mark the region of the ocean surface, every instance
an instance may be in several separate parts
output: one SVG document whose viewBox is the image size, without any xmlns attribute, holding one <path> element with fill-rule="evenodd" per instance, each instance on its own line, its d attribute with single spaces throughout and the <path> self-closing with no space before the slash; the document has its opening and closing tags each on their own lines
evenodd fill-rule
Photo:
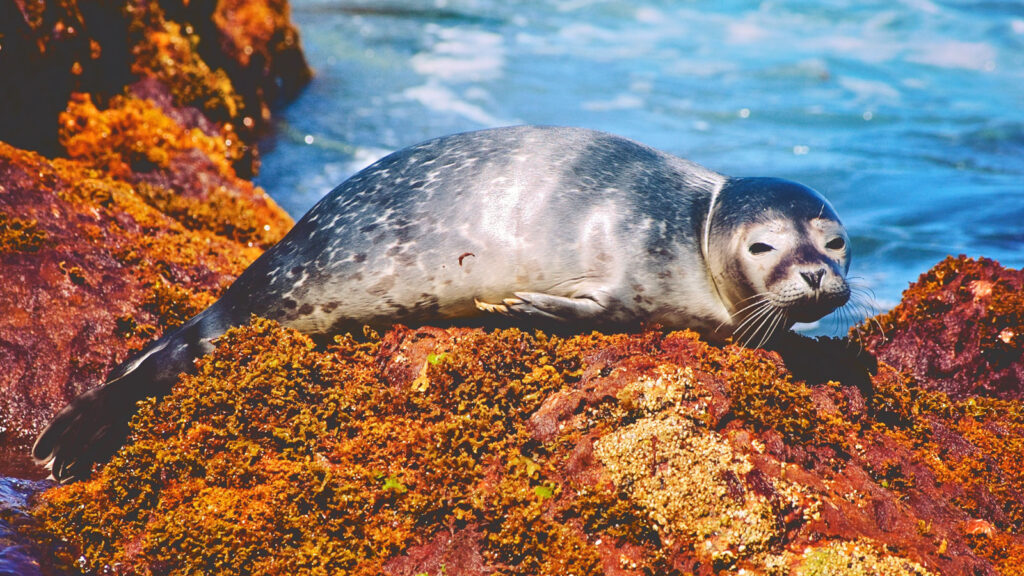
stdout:
<svg viewBox="0 0 1024 576">
<path fill-rule="evenodd" d="M 877 312 L 892 307 L 910 282 L 947 255 L 987 256 L 1017 269 L 1024 264 L 1024 3 L 1013 1 L 850 0 L 741 2 L 737 1 L 508 0 L 292 0 L 293 16 L 317 78 L 297 100 L 278 112 L 277 125 L 262 143 L 263 167 L 257 182 L 297 218 L 346 177 L 391 151 L 438 135 L 509 124 L 575 125 L 618 133 L 734 176 L 775 176 L 801 181 L 828 196 L 849 229 L 854 254 L 850 277 L 875 296 L 870 302 Z M 843 333 L 848 320 L 828 319 L 804 329 L 812 333 Z"/>
</svg>

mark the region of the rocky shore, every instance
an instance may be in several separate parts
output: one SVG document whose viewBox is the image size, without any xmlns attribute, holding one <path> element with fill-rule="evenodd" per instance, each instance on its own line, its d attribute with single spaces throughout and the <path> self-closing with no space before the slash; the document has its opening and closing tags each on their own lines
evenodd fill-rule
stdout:
<svg viewBox="0 0 1024 576">
<path fill-rule="evenodd" d="M 205 307 L 250 262 L 289 229 L 293 221 L 248 179 L 258 157 L 249 142 L 269 118 L 269 104 L 299 90 L 310 77 L 284 2 L 267 1 L 206 3 L 134 2 L 93 5 L 0 0 L 0 96 L 0 270 L 0 364 L 0 440 L 5 468 L 26 471 L 19 456 L 58 404 L 99 382 L 103 374 L 151 339 Z"/>
<path fill-rule="evenodd" d="M 299 92 L 310 77 L 285 1 L 257 0 L 209 2 L 139 1 L 87 3 L 16 0 L 0 0 L 0 207 L 0 463 L 0 497 L 0 574 L 65 573 L 38 563 L 42 548 L 24 535 L 33 524 L 25 495 L 39 489 L 42 472 L 27 456 L 33 436 L 65 401 L 102 381 L 103 375 L 153 338 L 205 307 L 266 247 L 277 241 L 292 226 L 291 218 L 248 180 L 258 165 L 254 137 L 269 122 L 271 106 Z"/>
<path fill-rule="evenodd" d="M 0 408 L 0 574 L 524 574 L 1014 574 L 1024 563 L 1024 274 L 984 259 L 949 258 L 921 276 L 894 310 L 868 321 L 842 340 L 790 337 L 771 351 L 709 346 L 690 332 L 552 336 L 538 332 L 396 327 L 384 334 L 341 335 L 326 347 L 264 319 L 231 331 L 167 399 L 143 403 L 129 445 L 89 481 L 50 490 L 26 455 L 31 439 L 57 409 L 149 341 L 208 305 L 244 267 L 286 232 L 292 221 L 249 180 L 259 161 L 251 140 L 269 118 L 270 106 L 296 93 L 310 76 L 283 1 L 61 3 L 0 0 L 0 78 L 21 78 L 0 88 Z"/>
</svg>

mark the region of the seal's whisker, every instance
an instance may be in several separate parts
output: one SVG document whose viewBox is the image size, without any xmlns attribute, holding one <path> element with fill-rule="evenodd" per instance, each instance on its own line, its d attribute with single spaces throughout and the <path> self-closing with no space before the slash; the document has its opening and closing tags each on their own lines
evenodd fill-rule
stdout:
<svg viewBox="0 0 1024 576">
<path fill-rule="evenodd" d="M 746 338 L 747 333 L 753 328 L 758 325 L 763 317 L 771 313 L 775 307 L 769 302 L 765 301 L 756 309 L 750 314 L 734 329 L 733 334 L 734 342 L 739 343 L 743 342 Z"/>
<path fill-rule="evenodd" d="M 864 277 L 858 276 L 847 276 L 847 281 L 848 285 L 852 288 L 857 288 L 869 292 L 873 297 L 874 295 L 873 291 L 870 286 Z"/>
<path fill-rule="evenodd" d="M 875 294 L 873 290 L 868 286 L 857 283 L 850 282 L 849 284 L 851 292 L 865 295 L 873 300 L 875 299 Z"/>
<path fill-rule="evenodd" d="M 780 309 L 776 309 L 777 313 L 774 320 L 758 344 L 758 348 L 762 347 L 766 342 L 770 341 L 779 327 L 785 325 L 785 320 L 787 316 L 786 312 Z"/>
<path fill-rule="evenodd" d="M 764 306 L 751 315 L 750 322 L 739 335 L 739 339 L 743 346 L 748 346 L 764 326 L 768 322 L 769 322 L 777 310 L 776 306 L 766 302 Z"/>
<path fill-rule="evenodd" d="M 734 322 L 740 315 L 749 310 L 761 306 L 768 300 L 768 296 L 764 294 L 764 297 L 751 304 L 749 304 L 743 308 L 730 313 L 728 318 L 716 326 L 715 330 L 716 332 L 720 331 L 722 327 L 731 322 Z M 742 325 L 742 320 L 739 325 Z M 732 331 L 735 332 L 735 327 Z"/>
<path fill-rule="evenodd" d="M 748 297 L 743 299 L 736 303 L 736 307 L 740 305 L 754 299 L 759 298 L 770 296 L 770 292 L 760 292 Z"/>
<path fill-rule="evenodd" d="M 849 302 L 833 311 L 831 314 L 835 321 L 839 325 L 844 325 L 848 323 L 850 319 L 848 312 Z"/>
<path fill-rule="evenodd" d="M 879 308 L 875 304 L 877 298 L 872 288 L 861 279 L 856 277 L 846 279 L 851 292 L 851 296 L 854 297 L 861 296 L 867 301 L 862 303 L 871 303 L 870 308 L 875 309 Z"/>
<path fill-rule="evenodd" d="M 857 318 L 861 317 L 863 312 L 860 308 L 859 304 L 852 300 L 838 310 L 842 318 L 842 325 L 849 325 L 854 332 L 859 332 L 859 325 L 857 322 Z M 847 337 L 846 342 L 848 348 L 855 340 Z"/>
<path fill-rule="evenodd" d="M 770 294 L 767 293 L 757 294 L 758 299 L 744 307 L 735 311 L 733 314 L 734 316 L 744 311 L 759 305 L 770 299 Z M 743 301 L 744 302 L 751 300 L 749 298 Z"/>
<path fill-rule="evenodd" d="M 771 341 L 771 340 L 779 330 L 783 329 L 788 320 L 788 313 L 784 310 L 780 310 L 776 320 L 772 325 L 766 335 L 763 343 L 758 345 L 759 347 Z"/>
<path fill-rule="evenodd" d="M 748 333 L 753 330 L 763 316 L 770 313 L 770 308 L 766 307 L 760 308 L 754 313 L 747 317 L 741 324 L 737 326 L 733 333 L 733 342 L 739 345 L 744 345 Z"/>
<path fill-rule="evenodd" d="M 865 323 L 875 326 L 885 340 L 885 330 L 881 324 L 876 318 L 878 310 L 873 298 L 873 294 L 869 289 L 851 286 L 852 290 L 852 297 L 846 304 L 837 310 L 843 323 L 850 326 L 851 338 L 848 338 L 848 343 L 859 340 L 862 335 Z"/>
<path fill-rule="evenodd" d="M 873 324 L 879 331 L 882 335 L 883 341 L 885 337 L 885 330 L 876 318 L 881 311 L 876 302 L 873 291 L 867 287 L 855 284 L 850 287 L 853 289 L 853 295 L 851 301 L 860 313 L 859 316 L 860 321 L 856 324 L 858 331 L 860 325 L 866 322 Z"/>
<path fill-rule="evenodd" d="M 774 310 L 768 310 L 767 313 L 762 316 L 754 327 L 745 337 L 743 343 L 744 347 L 749 347 L 758 336 L 766 325 L 774 318 L 775 314 Z"/>
<path fill-rule="evenodd" d="M 717 332 L 726 324 L 734 320 L 737 316 L 750 309 L 761 305 L 769 299 L 769 293 L 760 293 L 742 300 L 740 303 L 746 302 L 754 298 L 759 298 L 758 300 L 740 309 L 736 310 L 730 314 L 728 319 L 719 324 L 716 328 Z"/>
<path fill-rule="evenodd" d="M 867 317 L 876 315 L 883 311 L 878 305 L 871 291 L 854 288 L 851 293 L 851 301 L 861 308 L 865 313 L 864 319 L 867 319 Z"/>
<path fill-rule="evenodd" d="M 744 345 L 748 347 L 758 335 L 761 334 L 762 330 L 766 329 L 773 323 L 777 316 L 777 309 L 773 308 L 769 309 L 767 314 L 763 315 L 761 319 L 754 330 L 750 333 L 748 338 Z"/>
<path fill-rule="evenodd" d="M 759 316 L 766 312 L 766 303 L 762 303 L 761 306 L 746 316 L 739 324 L 734 327 L 732 334 L 734 339 L 737 343 L 742 335 Z"/>
</svg>

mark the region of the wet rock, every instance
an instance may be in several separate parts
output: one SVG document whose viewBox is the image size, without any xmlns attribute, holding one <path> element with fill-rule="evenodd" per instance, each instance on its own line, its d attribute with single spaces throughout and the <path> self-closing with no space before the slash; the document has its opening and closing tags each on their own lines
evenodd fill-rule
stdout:
<svg viewBox="0 0 1024 576">
<path fill-rule="evenodd" d="M 123 0 L 114 3 L 1 0 L 0 5 L 0 78 L 0 99 L 5 105 L 0 114 L 0 140 L 19 147 L 34 150 L 50 156 L 60 154 L 58 114 L 66 107 L 72 93 L 88 93 L 101 105 L 138 79 L 153 78 L 168 89 L 176 107 L 200 109 L 211 121 L 232 127 L 239 153 L 234 165 L 244 177 L 254 173 L 255 149 L 249 146 L 254 132 L 264 126 L 270 117 L 269 106 L 297 93 L 308 81 L 311 73 L 304 59 L 295 29 L 290 22 L 288 4 L 281 0 L 224 0 L 209 2 Z"/>
</svg>

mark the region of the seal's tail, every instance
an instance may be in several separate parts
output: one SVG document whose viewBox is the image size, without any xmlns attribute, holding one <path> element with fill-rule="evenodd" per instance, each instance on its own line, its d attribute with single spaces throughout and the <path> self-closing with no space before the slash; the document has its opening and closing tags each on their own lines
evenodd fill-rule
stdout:
<svg viewBox="0 0 1024 576">
<path fill-rule="evenodd" d="M 216 311 L 211 307 L 182 326 L 166 334 L 135 357 L 114 370 L 105 384 L 81 394 L 62 410 L 39 436 L 32 449 L 32 455 L 37 462 L 49 468 L 54 478 L 62 483 L 88 478 L 95 464 L 107 461 L 126 440 L 129 430 L 129 421 L 135 413 L 137 402 L 151 396 L 160 397 L 168 393 L 182 372 L 193 372 L 193 360 L 213 349 L 209 339 L 220 335 L 226 327 L 216 320 Z"/>
</svg>

